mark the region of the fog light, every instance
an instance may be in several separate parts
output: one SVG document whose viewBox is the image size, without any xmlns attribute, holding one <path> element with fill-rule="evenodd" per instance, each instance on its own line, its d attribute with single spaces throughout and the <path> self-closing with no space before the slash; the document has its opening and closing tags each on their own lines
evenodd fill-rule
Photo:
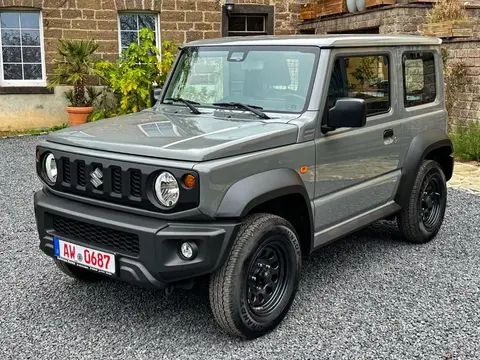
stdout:
<svg viewBox="0 0 480 360">
<path fill-rule="evenodd" d="M 183 242 L 180 247 L 180 253 L 182 258 L 186 260 L 192 260 L 197 256 L 198 252 L 198 248 L 196 244 L 192 242 Z"/>
</svg>

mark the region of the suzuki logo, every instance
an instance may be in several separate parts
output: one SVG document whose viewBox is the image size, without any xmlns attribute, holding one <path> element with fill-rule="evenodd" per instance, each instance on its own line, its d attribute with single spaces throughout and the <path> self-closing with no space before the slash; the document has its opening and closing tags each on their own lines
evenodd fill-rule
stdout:
<svg viewBox="0 0 480 360">
<path fill-rule="evenodd" d="M 101 169 L 102 168 L 95 168 L 93 172 L 90 173 L 91 178 L 90 181 L 95 187 L 96 188 L 101 187 L 99 186 L 103 185 L 103 173 Z"/>
</svg>

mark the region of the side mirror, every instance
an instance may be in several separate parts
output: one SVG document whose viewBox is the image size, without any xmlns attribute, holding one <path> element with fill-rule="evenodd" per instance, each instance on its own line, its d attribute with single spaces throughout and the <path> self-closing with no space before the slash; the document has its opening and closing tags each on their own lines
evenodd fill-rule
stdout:
<svg viewBox="0 0 480 360">
<path fill-rule="evenodd" d="M 365 101 L 363 99 L 351 98 L 338 98 L 336 101 L 334 106 L 328 111 L 327 128 L 326 130 L 333 130 L 339 128 L 351 127 L 356 128 L 365 126 L 366 122 L 367 112 Z"/>
<path fill-rule="evenodd" d="M 150 99 L 152 108 L 160 98 L 162 89 L 160 88 L 153 88 L 150 93 Z"/>
</svg>

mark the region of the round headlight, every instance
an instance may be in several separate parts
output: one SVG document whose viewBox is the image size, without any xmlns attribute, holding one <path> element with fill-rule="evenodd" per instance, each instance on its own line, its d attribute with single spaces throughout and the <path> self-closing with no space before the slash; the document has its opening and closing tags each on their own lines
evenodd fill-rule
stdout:
<svg viewBox="0 0 480 360">
<path fill-rule="evenodd" d="M 45 158 L 44 163 L 44 169 L 47 180 L 51 183 L 56 183 L 57 177 L 57 166 L 55 158 L 53 154 L 49 153 Z"/>
<path fill-rule="evenodd" d="M 163 206 L 167 207 L 171 207 L 175 206 L 178 201 L 180 193 L 178 182 L 172 174 L 168 172 L 163 172 L 156 178 L 154 186 L 156 196 L 158 200 Z"/>
</svg>

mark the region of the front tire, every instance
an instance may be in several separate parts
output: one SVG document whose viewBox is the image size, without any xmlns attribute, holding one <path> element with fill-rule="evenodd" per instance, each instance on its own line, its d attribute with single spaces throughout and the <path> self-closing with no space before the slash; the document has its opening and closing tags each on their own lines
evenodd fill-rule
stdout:
<svg viewBox="0 0 480 360">
<path fill-rule="evenodd" d="M 426 160 L 421 163 L 407 206 L 398 214 L 397 221 L 398 227 L 404 237 L 408 241 L 419 244 L 428 242 L 434 238 L 440 229 L 443 222 L 446 207 L 447 195 L 446 179 L 441 167 L 436 161 L 430 160 Z"/>
<path fill-rule="evenodd" d="M 263 335 L 274 329 L 284 318 L 292 304 L 298 285 L 301 266 L 301 249 L 297 234 L 289 222 L 278 216 L 267 214 L 254 214 L 245 219 L 237 235 L 229 255 L 222 267 L 210 277 L 209 292 L 210 304 L 215 319 L 221 328 L 232 335 L 252 339 Z"/>
</svg>

